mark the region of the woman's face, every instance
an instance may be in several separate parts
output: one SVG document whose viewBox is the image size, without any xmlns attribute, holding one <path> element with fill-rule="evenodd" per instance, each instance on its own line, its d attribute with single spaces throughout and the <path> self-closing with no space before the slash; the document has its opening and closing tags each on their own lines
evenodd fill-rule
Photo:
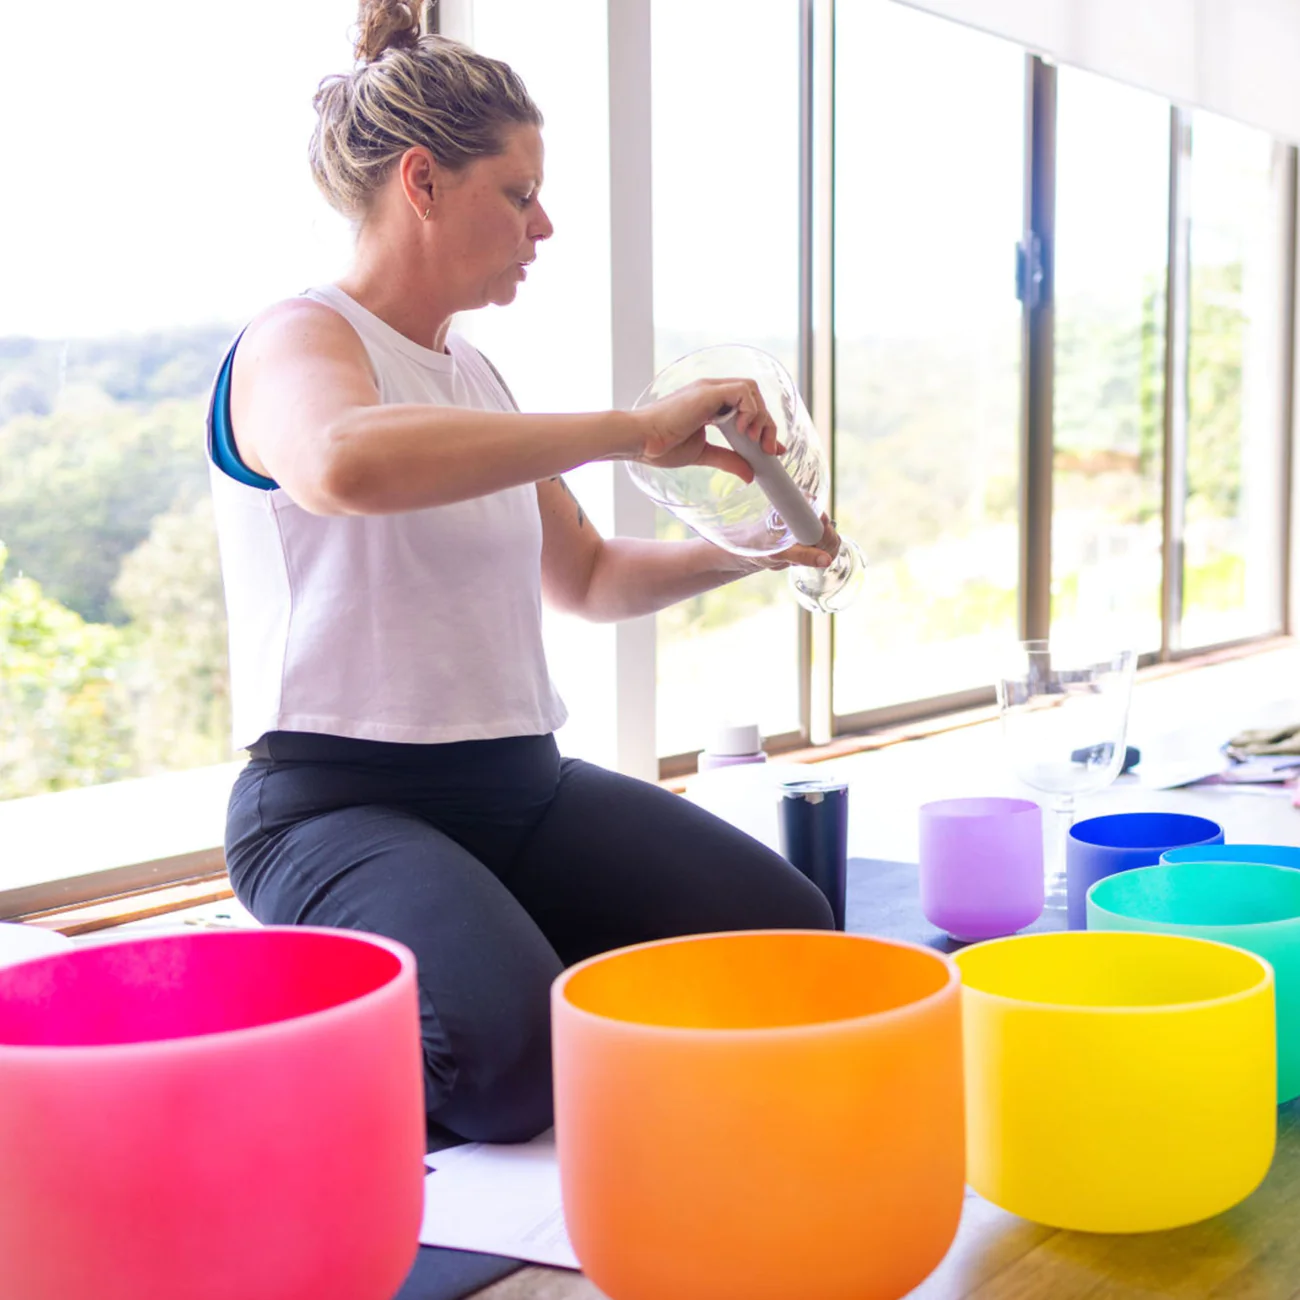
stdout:
<svg viewBox="0 0 1300 1300">
<path fill-rule="evenodd" d="M 502 153 L 477 159 L 458 172 L 448 176 L 434 194 L 442 201 L 435 204 L 441 260 L 445 258 L 446 273 L 453 277 L 466 307 L 490 304 L 505 305 L 514 299 L 519 283 L 526 278 L 526 266 L 535 259 L 538 242 L 551 236 L 553 227 L 537 196 L 543 179 L 543 148 L 540 132 L 532 125 L 518 125 L 507 132 Z"/>
</svg>

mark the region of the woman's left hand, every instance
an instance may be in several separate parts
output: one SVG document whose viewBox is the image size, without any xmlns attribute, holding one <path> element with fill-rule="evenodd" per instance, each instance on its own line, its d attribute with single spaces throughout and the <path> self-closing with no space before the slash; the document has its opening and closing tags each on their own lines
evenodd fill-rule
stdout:
<svg viewBox="0 0 1300 1300">
<path fill-rule="evenodd" d="M 824 512 L 821 517 L 824 527 L 823 537 L 815 546 L 797 544 L 773 555 L 750 557 L 757 568 L 777 570 L 793 567 L 828 567 L 842 545 L 834 522 Z"/>
</svg>

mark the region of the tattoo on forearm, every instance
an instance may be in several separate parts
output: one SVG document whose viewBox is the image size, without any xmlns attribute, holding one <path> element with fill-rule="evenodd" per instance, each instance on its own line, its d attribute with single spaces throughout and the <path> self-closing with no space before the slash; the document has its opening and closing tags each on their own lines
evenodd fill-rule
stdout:
<svg viewBox="0 0 1300 1300">
<path fill-rule="evenodd" d="M 557 483 L 570 499 L 572 501 L 577 513 L 577 521 L 580 528 L 585 524 L 585 514 L 581 505 L 561 476 L 554 476 L 551 481 Z"/>
</svg>

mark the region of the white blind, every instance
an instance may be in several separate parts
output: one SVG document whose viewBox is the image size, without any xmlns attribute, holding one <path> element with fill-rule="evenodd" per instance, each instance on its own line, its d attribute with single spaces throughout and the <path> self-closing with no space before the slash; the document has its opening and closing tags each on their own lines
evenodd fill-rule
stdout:
<svg viewBox="0 0 1300 1300">
<path fill-rule="evenodd" d="M 1300 0 L 894 0 L 1009 39 L 1059 63 L 1086 69 L 1157 93 L 1185 107 L 1199 107 L 1262 128 L 1291 143 L 1300 143 Z"/>
</svg>

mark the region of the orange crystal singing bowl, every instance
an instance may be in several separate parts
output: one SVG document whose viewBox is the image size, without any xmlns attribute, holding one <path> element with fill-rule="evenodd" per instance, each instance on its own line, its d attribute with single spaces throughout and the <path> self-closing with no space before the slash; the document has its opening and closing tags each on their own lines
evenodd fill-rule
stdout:
<svg viewBox="0 0 1300 1300">
<path fill-rule="evenodd" d="M 0 1296 L 14 1300 L 390 1300 L 416 1257 L 425 1133 L 414 956 L 401 945 L 359 933 L 297 927 L 168 935 L 75 950 L 0 971 Z"/>
<path fill-rule="evenodd" d="M 922 946 L 831 932 L 760 932 L 707 935 L 640 945 L 590 959 L 559 976 L 552 989 L 557 1138 L 565 1216 L 573 1246 L 587 1274 L 613 1300 L 881 1300 L 905 1295 L 937 1265 L 954 1238 L 964 1195 L 964 1144 L 959 975 L 949 958 Z"/>
</svg>

